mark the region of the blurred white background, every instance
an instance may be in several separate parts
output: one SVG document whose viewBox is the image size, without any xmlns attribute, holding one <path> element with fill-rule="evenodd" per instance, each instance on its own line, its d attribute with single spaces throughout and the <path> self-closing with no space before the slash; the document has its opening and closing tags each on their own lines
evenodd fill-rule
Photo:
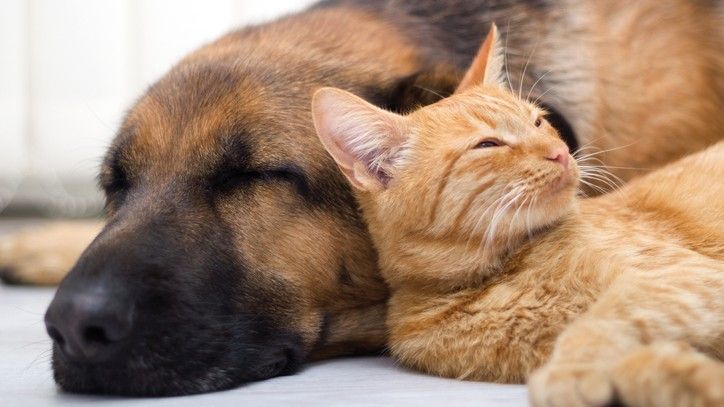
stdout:
<svg viewBox="0 0 724 407">
<path fill-rule="evenodd" d="M 109 143 L 124 112 L 146 87 L 159 77 L 187 52 L 239 26 L 260 22 L 307 7 L 313 0 L 3 0 L 0 4 L 0 212 L 44 214 L 58 216 L 82 216 L 97 213 L 102 205 L 101 195 L 96 191 L 95 175 L 105 148 Z"/>
</svg>

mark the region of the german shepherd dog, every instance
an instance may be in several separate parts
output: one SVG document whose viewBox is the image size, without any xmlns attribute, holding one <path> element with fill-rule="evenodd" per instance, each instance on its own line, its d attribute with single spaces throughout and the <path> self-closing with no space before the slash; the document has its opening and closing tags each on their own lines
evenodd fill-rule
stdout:
<svg viewBox="0 0 724 407">
<path fill-rule="evenodd" d="M 656 0 L 591 2 L 570 0 L 340 0 L 323 2 L 301 13 L 229 34 L 186 57 L 137 101 L 125 118 L 103 162 L 99 180 L 107 198 L 107 222 L 61 284 L 44 320 L 54 342 L 52 363 L 56 382 L 66 391 L 128 395 L 178 395 L 225 389 L 247 382 L 295 372 L 303 361 L 384 349 L 386 288 L 377 271 L 376 255 L 350 189 L 316 139 L 309 101 L 317 87 L 332 86 L 349 90 L 385 108 L 401 112 L 451 93 L 493 21 L 500 26 L 508 51 L 507 64 L 512 88 L 541 101 L 554 112 L 552 119 L 572 147 L 592 148 L 610 171 L 625 179 L 711 144 L 724 135 L 724 43 L 724 8 L 719 1 Z M 23 282 L 52 282 L 54 276 L 36 260 L 47 256 L 25 241 L 72 232 L 67 225 L 46 235 L 41 231 L 4 242 L 3 262 L 7 277 Z M 69 242 L 60 261 L 77 256 Z M 89 241 L 92 231 L 79 232 Z"/>
</svg>

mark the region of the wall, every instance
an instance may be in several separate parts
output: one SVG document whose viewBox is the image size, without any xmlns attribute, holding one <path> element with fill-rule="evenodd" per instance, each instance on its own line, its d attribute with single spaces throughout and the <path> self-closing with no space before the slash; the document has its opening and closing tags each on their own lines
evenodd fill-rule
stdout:
<svg viewBox="0 0 724 407">
<path fill-rule="evenodd" d="M 79 216 L 98 212 L 103 202 L 95 187 L 95 177 L 104 148 L 108 145 L 124 111 L 141 92 L 187 52 L 238 26 L 260 22 L 307 6 L 313 0 L 277 0 L 271 1 L 221 0 L 3 0 L 0 6 L 0 212 L 9 205 L 11 211 L 30 209 L 53 215 Z"/>
</svg>

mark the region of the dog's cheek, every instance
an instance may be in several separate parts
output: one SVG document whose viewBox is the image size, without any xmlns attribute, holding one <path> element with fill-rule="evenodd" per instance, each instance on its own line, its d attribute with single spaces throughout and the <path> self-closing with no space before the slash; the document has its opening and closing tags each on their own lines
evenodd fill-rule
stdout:
<svg viewBox="0 0 724 407">
<path fill-rule="evenodd" d="M 258 287 L 264 291 L 264 298 L 257 299 L 264 304 L 264 309 L 279 314 L 279 318 L 287 319 L 289 313 L 294 314 L 289 320 L 295 325 L 294 330 L 303 334 L 305 342 L 313 341 L 322 315 L 321 309 L 331 301 L 334 288 L 338 283 L 337 271 L 340 267 L 340 241 L 338 236 L 345 233 L 344 228 L 333 213 L 317 208 L 307 208 L 308 204 L 287 186 L 273 186 L 256 187 L 220 198 L 217 204 L 217 212 L 230 231 L 236 256 L 245 264 L 247 272 L 245 278 L 251 286 Z"/>
</svg>

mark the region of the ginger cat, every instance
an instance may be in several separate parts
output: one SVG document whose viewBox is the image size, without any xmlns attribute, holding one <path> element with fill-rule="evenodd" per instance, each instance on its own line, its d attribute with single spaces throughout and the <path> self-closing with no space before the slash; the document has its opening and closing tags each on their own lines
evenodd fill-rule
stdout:
<svg viewBox="0 0 724 407">
<path fill-rule="evenodd" d="M 380 256 L 381 270 L 392 291 L 388 312 L 389 344 L 392 355 L 404 365 L 440 376 L 500 382 L 528 382 L 534 406 L 599 406 L 618 401 L 633 406 L 724 405 L 724 233 L 724 142 L 634 181 L 614 193 L 590 200 L 577 198 L 578 183 L 601 174 L 573 158 L 539 107 L 517 97 L 502 82 L 503 61 L 495 26 L 453 96 L 404 116 L 384 111 L 345 91 L 329 88 L 318 90 L 313 101 L 313 116 L 320 139 L 358 193 L 359 201 Z"/>
</svg>

